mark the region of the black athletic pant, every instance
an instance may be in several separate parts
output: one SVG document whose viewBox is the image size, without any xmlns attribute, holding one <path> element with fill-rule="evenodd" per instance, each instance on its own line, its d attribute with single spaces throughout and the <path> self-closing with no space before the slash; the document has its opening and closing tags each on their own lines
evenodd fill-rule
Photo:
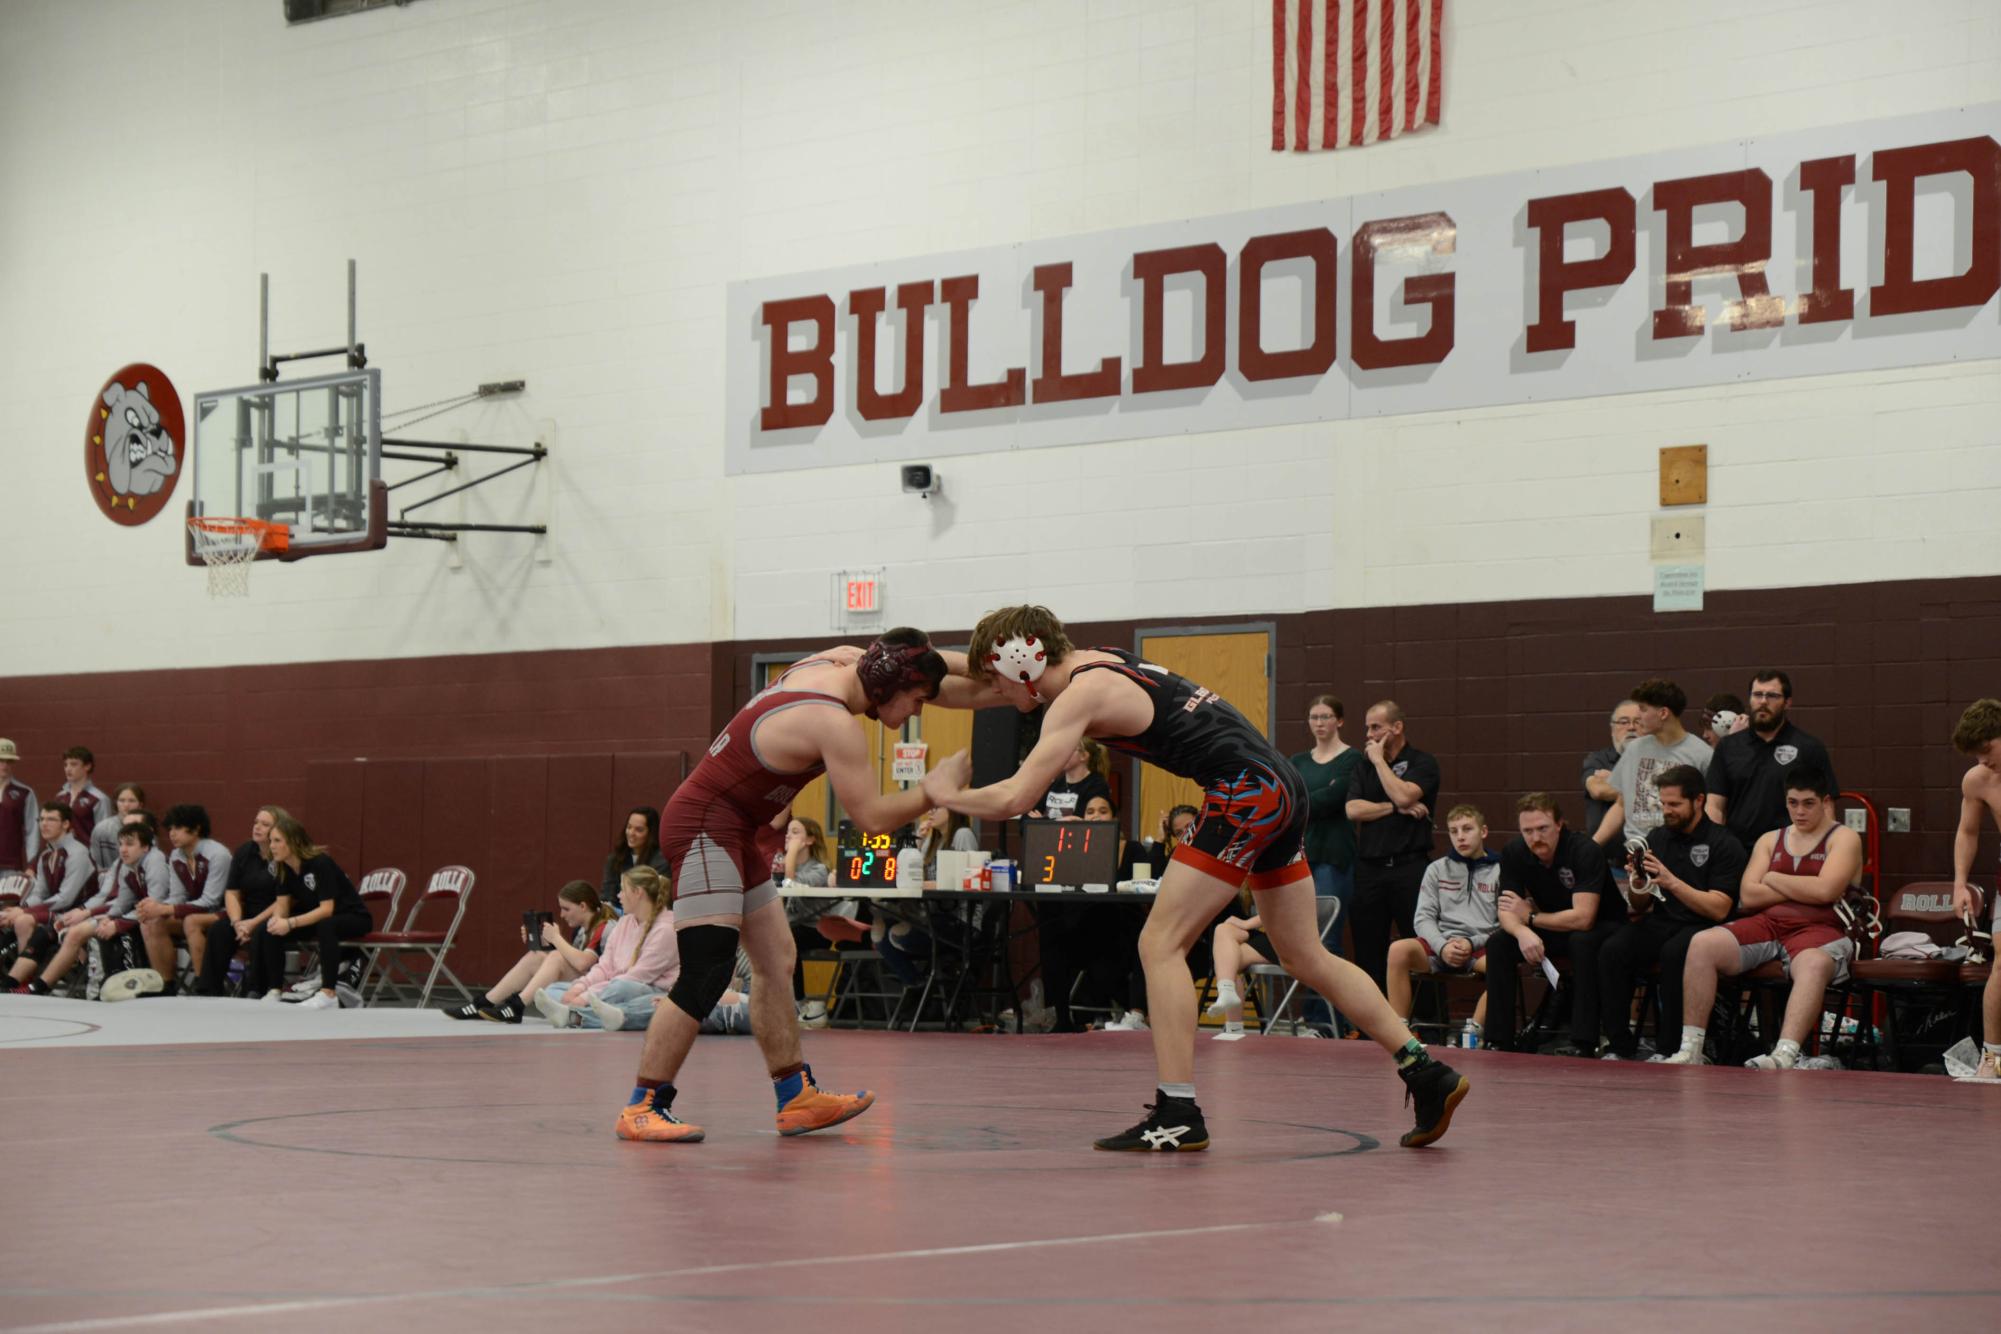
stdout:
<svg viewBox="0 0 2001 1334">
<path fill-rule="evenodd" d="M 1566 982 L 1571 991 L 1570 1039 L 1586 1056 L 1595 1052 L 1599 1034 L 1600 997 L 1599 957 L 1604 943 L 1620 928 L 1618 923 L 1597 924 L 1579 933 L 1537 929 L 1549 957 L 1570 962 Z M 1487 1045 L 1503 1050 L 1511 1050 L 1518 1036 L 1515 1008 L 1519 970 L 1523 960 L 1519 942 L 1504 930 L 1497 930 L 1487 939 Z"/>
<path fill-rule="evenodd" d="M 287 949 L 315 945 L 318 951 L 322 990 L 335 989 L 341 964 L 340 942 L 358 938 L 374 930 L 373 916 L 365 912 L 336 912 L 309 927 L 294 930 L 283 936 L 274 935 L 268 930 L 269 920 L 257 928 L 251 943 L 251 966 L 267 989 L 281 985 L 285 974 L 285 953 Z"/>
<path fill-rule="evenodd" d="M 1613 1051 L 1628 1058 L 1636 1054 L 1638 1037 L 1629 1019 L 1636 982 L 1649 964 L 1658 963 L 1659 1043 L 1664 1050 L 1673 1050 L 1680 1038 L 1684 970 L 1690 941 L 1704 926 L 1670 919 L 1658 908 L 1618 929 L 1601 947 L 1599 961 L 1603 1031 Z"/>
<path fill-rule="evenodd" d="M 1392 922 L 1404 937 L 1415 936 L 1414 915 L 1423 874 L 1430 859 L 1426 854 L 1410 853 L 1391 858 L 1363 859 L 1356 861 L 1352 924 L 1357 965 L 1367 972 L 1380 991 L 1386 988 L 1387 956 Z"/>
</svg>

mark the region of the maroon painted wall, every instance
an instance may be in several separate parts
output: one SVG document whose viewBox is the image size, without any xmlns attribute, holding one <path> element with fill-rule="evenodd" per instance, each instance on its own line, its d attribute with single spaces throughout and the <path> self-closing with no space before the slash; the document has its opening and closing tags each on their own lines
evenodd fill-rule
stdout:
<svg viewBox="0 0 2001 1334">
<path fill-rule="evenodd" d="M 0 734 L 14 738 L 25 757 L 18 774 L 45 797 L 61 784 L 60 750 L 81 742 L 97 754 L 100 787 L 138 780 L 156 812 L 178 801 L 204 804 L 226 843 L 243 840 L 257 805 L 288 807 L 358 880 L 367 870 L 396 865 L 418 884 L 442 864 L 465 863 L 479 875 L 457 972 L 467 980 L 496 977 L 519 952 L 507 926 L 527 907 L 547 907 L 556 887 L 573 877 L 596 881 L 624 811 L 635 804 L 660 805 L 710 737 L 710 649 L 685 645 L 0 679 Z"/>
<path fill-rule="evenodd" d="M 593 879 L 625 808 L 659 803 L 750 689 L 752 654 L 822 648 L 828 635 L 793 640 L 54 677 L 0 677 L 0 732 L 22 746 L 21 777 L 45 795 L 60 783 L 59 750 L 79 741 L 97 750 L 102 787 L 131 777 L 148 784 L 155 808 L 181 800 L 207 804 L 227 842 L 240 840 L 258 803 L 289 805 L 354 873 L 392 863 L 419 877 L 449 861 L 470 864 L 480 877 L 461 976 L 489 980 L 513 957 L 513 923 L 570 877 Z M 1645 598 L 1554 600 L 1159 620 L 1146 624 L 1277 624 L 1277 739 L 1287 751 L 1305 748 L 1305 700 L 1324 690 L 1345 700 L 1351 742 L 1369 702 L 1392 695 L 1406 708 L 1412 742 L 1441 756 L 1445 802 L 1476 801 L 1498 829 L 1510 826 L 1513 797 L 1536 786 L 1564 793 L 1573 821 L 1583 818 L 1577 763 L 1606 738 L 1604 719 L 1621 694 L 1649 674 L 1676 678 L 1694 700 L 1743 686 L 1753 666 L 1784 666 L 1796 682 L 1796 720 L 1829 743 L 1843 786 L 1913 812 L 1914 832 L 1882 838 L 1888 883 L 1949 876 L 1963 759 L 1950 749 L 1949 731 L 1966 702 L 2001 692 L 2001 578 L 1710 593 L 1704 612 L 1656 616 Z M 1078 642 L 1132 644 L 1139 622 L 1074 624 Z M 1992 874 L 1995 836 L 1985 832 L 1980 867 Z M 936 631 L 941 642 L 964 641 L 964 628 Z"/>
</svg>

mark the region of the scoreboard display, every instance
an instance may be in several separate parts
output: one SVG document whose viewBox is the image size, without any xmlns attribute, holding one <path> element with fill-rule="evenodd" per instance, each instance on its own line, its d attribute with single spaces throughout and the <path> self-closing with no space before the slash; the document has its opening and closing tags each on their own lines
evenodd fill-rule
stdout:
<svg viewBox="0 0 2001 1334">
<path fill-rule="evenodd" d="M 837 852 L 834 879 L 838 886 L 856 888 L 895 888 L 899 848 L 908 845 L 914 836 L 909 830 L 875 833 L 863 831 L 849 821 L 842 821 L 837 828 Z"/>
<path fill-rule="evenodd" d="M 1119 860 L 1119 835 L 1117 821 L 1047 820 L 1027 819 L 1021 820 L 1022 850 L 1020 871 L 1022 887 L 1110 885 L 1116 884 Z"/>
</svg>

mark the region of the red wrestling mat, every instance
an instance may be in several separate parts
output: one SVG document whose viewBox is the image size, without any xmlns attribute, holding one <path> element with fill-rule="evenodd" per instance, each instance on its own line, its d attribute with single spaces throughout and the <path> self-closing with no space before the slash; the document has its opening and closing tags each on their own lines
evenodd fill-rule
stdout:
<svg viewBox="0 0 2001 1334">
<path fill-rule="evenodd" d="M 1139 1120 L 1152 1083 L 1146 1034 L 1023 1037 L 808 1033 L 807 1052 L 830 1088 L 873 1087 L 878 1106 L 834 1133 L 781 1141 L 755 1046 L 747 1039 L 701 1039 L 676 1108 L 710 1132 L 700 1146 L 627 1145 L 610 1134 L 638 1053 L 638 1039 L 620 1034 L 35 1050 L 0 1055 L 0 1113 L 18 1141 L 0 1217 L 0 1329 L 88 1329 L 870 1331 L 1178 1330 L 1463 1327 L 1535 1330 L 1989 1330 L 2001 1305 L 2001 1258 L 1993 1241 L 1992 1147 L 2001 1141 L 2001 1092 L 1915 1076 L 1692 1070 L 1455 1052 L 1475 1084 L 1449 1135 L 1431 1150 L 1395 1147 L 1409 1120 L 1387 1058 L 1368 1044 L 1275 1039 L 1200 1045 L 1198 1089 L 1216 1144 L 1208 1153 L 1153 1157 L 1092 1152 L 1089 1140 Z"/>
</svg>

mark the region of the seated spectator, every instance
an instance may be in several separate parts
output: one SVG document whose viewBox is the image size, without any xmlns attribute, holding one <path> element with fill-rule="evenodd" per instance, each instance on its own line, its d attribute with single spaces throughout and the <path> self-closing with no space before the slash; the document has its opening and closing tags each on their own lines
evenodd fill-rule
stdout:
<svg viewBox="0 0 2001 1334">
<path fill-rule="evenodd" d="M 1661 773 L 1680 764 L 1705 769 L 1711 760 L 1711 747 L 1685 730 L 1679 716 L 1686 706 L 1686 694 L 1672 681 L 1651 678 L 1634 688 L 1630 698 L 1639 706 L 1638 734 L 1628 743 L 1610 779 L 1618 798 L 1593 837 L 1603 846 L 1644 838 L 1664 820 L 1657 791 Z"/>
<path fill-rule="evenodd" d="M 518 1024 L 541 991 L 551 984 L 573 981 L 591 970 L 599 961 L 604 939 L 614 918 L 611 908 L 586 881 L 571 881 L 558 890 L 557 920 L 541 924 L 539 943 L 530 940 L 526 924 L 520 928 L 522 940 L 531 947 L 479 1001 L 444 1010 L 449 1018 Z"/>
<path fill-rule="evenodd" d="M 20 756 L 14 742 L 0 737 L 0 873 L 24 872 L 33 865 L 39 851 L 39 802 L 31 787 L 12 776 Z"/>
<path fill-rule="evenodd" d="M 1260 914 L 1242 918 L 1233 914 L 1216 923 L 1212 933 L 1213 965 L 1217 996 L 1207 1010 L 1207 1015 L 1224 1019 L 1224 1030 L 1214 1036 L 1215 1040 L 1234 1040 L 1244 1036 L 1243 1003 L 1239 980 L 1246 969 L 1252 965 L 1275 963 L 1278 957 L 1276 949 L 1263 929 Z M 1241 894 L 1237 907 L 1244 907 Z"/>
<path fill-rule="evenodd" d="M 1412 973 L 1486 975 L 1488 939 L 1499 928 L 1498 907 L 1499 858 L 1486 850 L 1487 825 L 1479 808 L 1463 804 L 1449 811 L 1445 822 L 1452 850 L 1427 866 L 1414 916 L 1416 935 L 1393 942 L 1388 953 L 1388 999 L 1401 1019 L 1408 1020 L 1413 1006 Z M 1483 990 L 1473 1017 L 1475 1031 L 1483 1033 L 1488 1000 Z"/>
<path fill-rule="evenodd" d="M 1698 932 L 1729 917 L 1737 903 L 1747 858 L 1741 844 L 1723 827 L 1705 818 L 1703 776 L 1695 765 L 1674 765 L 1661 773 L 1656 783 L 1662 823 L 1646 837 L 1646 851 L 1629 862 L 1629 897 L 1642 914 L 1614 933 L 1600 950 L 1601 1024 L 1609 1045 L 1604 1060 L 1636 1060 L 1637 1038 L 1630 1020 L 1633 993 L 1640 971 L 1658 962 L 1660 1014 L 1683 1015 L 1682 986 L 1690 943 Z"/>
<path fill-rule="evenodd" d="M 114 790 L 112 811 L 93 826 L 86 827 L 73 821 L 73 833 L 80 841 L 87 840 L 92 861 L 101 872 L 118 863 L 117 837 L 127 815 L 145 810 L 146 794 L 143 787 L 135 783 L 124 783 Z"/>
<path fill-rule="evenodd" d="M 664 876 L 671 875 L 658 841 L 660 815 L 658 809 L 648 806 L 631 808 L 603 867 L 598 897 L 601 903 L 608 905 L 619 898 L 621 879 L 625 871 L 639 865 L 649 866 Z"/>
<path fill-rule="evenodd" d="M 1045 997 L 1054 1013 L 1054 1033 L 1083 1032 L 1073 1013 L 1073 997 L 1082 986 L 1092 1000 L 1119 1011 L 1118 1019 L 1105 1027 L 1121 1030 L 1145 1029 L 1145 985 L 1138 973 L 1138 940 L 1144 914 L 1122 903 L 1072 900 L 1033 904 Z M 1093 793 L 1069 818 L 1116 821 L 1116 811 L 1108 793 Z M 1138 855 L 1127 849 L 1127 865 Z"/>
<path fill-rule="evenodd" d="M 1572 1006 L 1569 1044 L 1562 1053 L 1594 1057 L 1599 1039 L 1598 962 L 1602 943 L 1628 921 L 1623 898 L 1613 890 L 1603 851 L 1591 837 L 1566 827 L 1557 798 L 1549 792 L 1530 792 L 1517 801 L 1519 835 L 1500 852 L 1499 930 L 1488 940 L 1487 1044 L 1506 1051 L 1517 1046 L 1516 1013 L 1517 978 L 1523 962 L 1540 969 L 1546 958 L 1568 959 Z"/>
<path fill-rule="evenodd" d="M 1615 706 L 1610 716 L 1610 745 L 1585 755 L 1582 770 L 1582 786 L 1587 800 L 1584 830 L 1593 834 L 1599 829 L 1619 796 L 1618 789 L 1611 784 L 1611 776 L 1626 746 L 1636 734 L 1640 707 L 1636 701 L 1625 699 Z"/>
<path fill-rule="evenodd" d="M 9 974 L 15 990 L 46 996 L 67 977 L 86 948 L 93 942 L 111 943 L 136 934 L 139 925 L 133 915 L 141 900 L 168 900 L 172 894 L 165 859 L 156 851 L 153 827 L 141 811 L 130 815 L 119 835 L 120 862 L 100 875 L 97 892 L 79 906 L 54 919 L 50 926 L 38 927 Z M 106 975 L 124 970 L 123 949 L 107 958 Z"/>
<path fill-rule="evenodd" d="M 1111 796 L 1107 774 L 1109 767 L 1108 752 L 1095 740 L 1083 737 L 1073 751 L 1070 763 L 1048 789 L 1038 807 L 1029 813 L 1033 818 L 1070 819 L 1080 818 L 1082 807 L 1092 796 Z"/>
<path fill-rule="evenodd" d="M 1820 1023 L 1827 987 L 1845 977 L 1855 950 L 1834 907 L 1862 877 L 1863 850 L 1860 835 L 1836 821 L 1834 786 L 1826 772 L 1800 765 L 1786 779 L 1789 827 L 1766 833 L 1756 841 L 1742 879 L 1740 906 L 1751 915 L 1699 932 L 1689 946 L 1684 977 L 1681 1047 L 1667 1063 L 1704 1065 L 1706 1031 L 1720 976 L 1735 976 L 1775 959 L 1782 963 L 1791 986 L 1778 1041 L 1771 1052 L 1745 1061 L 1751 1069 L 1780 1070 L 1796 1068 L 1806 1036 Z"/>
<path fill-rule="evenodd" d="M 1791 722 L 1789 716 L 1793 688 L 1788 673 L 1776 668 L 1757 669 L 1749 684 L 1751 707 L 1747 721 L 1717 745 L 1706 772 L 1708 819 L 1725 825 L 1745 848 L 1751 848 L 1763 834 L 1786 827 L 1790 821 L 1787 784 L 1789 771 L 1800 765 L 1823 773 L 1836 795 L 1840 789 L 1825 745 Z"/>
<path fill-rule="evenodd" d="M 1105 1026 L 1108 1030 L 1146 1031 L 1146 984 L 1138 949 L 1145 915 L 1123 901 L 1081 904 L 1080 938 L 1083 949 L 1085 982 L 1092 995 L 1120 1011 L 1118 1018 Z M 1110 796 L 1094 796 L 1084 804 L 1081 820 L 1118 823 L 1118 812 Z M 1137 853 L 1120 834 L 1119 880 L 1131 879 Z"/>
<path fill-rule="evenodd" d="M 680 965 L 671 906 L 671 882 L 648 866 L 635 866 L 622 875 L 620 887 L 621 916 L 605 936 L 598 960 L 573 981 L 556 981 L 544 987 L 533 1000 L 538 1011 L 556 1028 L 644 1028 L 651 1019 L 654 998 L 663 998 L 678 975 Z"/>
<path fill-rule="evenodd" d="M 222 905 L 232 857 L 228 848 L 210 837 L 209 815 L 202 806 L 183 804 L 168 808 L 163 821 L 171 851 L 167 864 L 174 881 L 171 901 L 146 900 L 137 905 L 136 914 L 149 967 L 127 984 L 135 989 L 132 994 L 174 996 L 181 992 L 175 964 L 180 940 L 189 942 L 191 968 L 200 962 L 196 945 Z"/>
<path fill-rule="evenodd" d="M 237 953 L 251 943 L 259 929 L 273 917 L 290 913 L 290 895 L 280 893 L 269 859 L 269 837 L 278 820 L 291 818 L 281 807 L 264 806 L 255 813 L 250 838 L 233 852 L 225 883 L 222 915 L 209 920 L 204 914 L 191 917 L 185 926 L 198 995 L 223 996 L 230 966 Z M 258 951 L 250 952 L 240 994 L 247 998 L 278 997 L 282 974 L 266 977 Z"/>
<path fill-rule="evenodd" d="M 920 986 L 929 967 L 934 943 L 919 924 L 908 903 L 878 901 L 871 904 L 870 940 L 885 965 L 906 986 Z M 924 812 L 916 824 L 916 845 L 923 855 L 926 882 L 937 882 L 939 851 L 970 852 L 978 850 L 978 840 L 963 815 L 941 807 Z"/>
<path fill-rule="evenodd" d="M 942 806 L 926 811 L 916 823 L 917 845 L 923 855 L 926 881 L 936 881 L 939 851 L 971 852 L 979 850 L 979 839 L 970 827 L 967 817 Z"/>
<path fill-rule="evenodd" d="M 1703 725 L 1700 734 L 1701 739 L 1714 750 L 1722 738 L 1742 730 L 1749 724 L 1744 701 L 1732 693 L 1720 692 L 1709 697 L 1702 710 Z"/>
<path fill-rule="evenodd" d="M 1148 878 L 1157 879 L 1163 874 L 1174 849 L 1187 839 L 1200 819 L 1200 811 L 1192 805 L 1175 805 L 1159 814 L 1154 831 L 1135 842 L 1127 844 L 1121 862 L 1120 879 L 1135 878 L 1131 871 L 1137 864 L 1144 863 L 1150 868 L 1151 874 Z"/>
<path fill-rule="evenodd" d="M 69 807 L 58 801 L 41 807 L 38 823 L 41 844 L 27 892 L 17 907 L 0 908 L 0 932 L 6 932 L 12 941 L 8 952 L 17 956 L 26 949 L 34 930 L 67 913 L 81 903 L 95 873 L 86 848 L 72 836 Z"/>
<path fill-rule="evenodd" d="M 358 1006 L 361 997 L 353 990 L 354 978 L 342 978 L 341 942 L 358 939 L 374 930 L 373 918 L 349 877 L 295 819 L 285 815 L 275 820 L 267 839 L 273 877 L 280 892 L 290 897 L 288 915 L 270 915 L 254 936 L 252 948 L 260 954 L 264 979 L 283 979 L 285 948 L 313 943 L 317 947 L 320 987 L 295 1004 L 306 1010 L 337 1009 L 344 1001 Z"/>
<path fill-rule="evenodd" d="M 795 946 L 793 993 L 803 1027 L 824 1028 L 829 1020 L 824 1000 L 805 998 L 804 956 L 810 951 L 860 949 L 857 939 L 835 939 L 819 930 L 823 918 L 852 916 L 860 910 L 856 900 L 833 901 L 818 896 L 796 896 L 783 899 L 786 915 Z M 820 823 L 808 817 L 795 816 L 786 823 L 782 849 L 774 859 L 773 874 L 778 883 L 821 889 L 832 884 L 831 867 L 833 856 Z"/>
<path fill-rule="evenodd" d="M 63 752 L 64 784 L 53 799 L 70 806 L 72 830 L 92 831 L 100 818 L 111 814 L 111 804 L 105 793 L 94 784 L 94 755 L 87 747 L 74 746 Z"/>
</svg>

